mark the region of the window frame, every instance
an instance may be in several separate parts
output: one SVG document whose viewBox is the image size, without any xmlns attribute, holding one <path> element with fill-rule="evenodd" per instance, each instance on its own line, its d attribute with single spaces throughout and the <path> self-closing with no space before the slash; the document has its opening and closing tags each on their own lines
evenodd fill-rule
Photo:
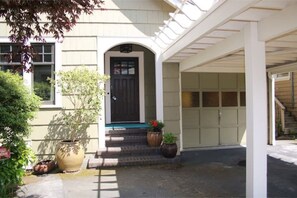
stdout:
<svg viewBox="0 0 297 198">
<path fill-rule="evenodd" d="M 56 73 L 61 70 L 61 43 L 56 40 L 57 39 L 51 38 L 44 38 L 45 42 L 37 41 L 36 41 L 32 39 L 29 40 L 29 43 L 36 44 L 44 44 L 48 43 L 50 44 L 54 44 L 54 73 L 53 75 L 56 80 L 58 77 Z M 58 88 L 56 84 L 55 86 L 54 93 L 54 98 L 53 104 L 46 104 L 46 102 L 41 104 L 40 108 L 62 108 L 62 96 L 60 88 Z M 34 79 L 33 76 L 34 74 L 31 72 L 24 72 L 23 70 L 23 77 L 24 83 L 32 92 L 33 90 Z M 13 44 L 8 38 L 0 37 L 0 44 Z M 46 63 L 46 62 L 43 64 L 48 64 L 50 65 L 52 63 Z"/>
</svg>

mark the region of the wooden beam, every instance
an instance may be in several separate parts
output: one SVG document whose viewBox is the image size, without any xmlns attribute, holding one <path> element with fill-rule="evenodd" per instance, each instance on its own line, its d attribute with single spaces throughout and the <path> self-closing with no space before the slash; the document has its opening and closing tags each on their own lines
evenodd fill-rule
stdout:
<svg viewBox="0 0 297 198">
<path fill-rule="evenodd" d="M 180 70 L 183 71 L 188 70 L 194 67 L 205 64 L 216 59 L 223 57 L 231 53 L 233 53 L 237 51 L 242 49 L 244 45 L 244 36 L 243 32 L 240 32 L 213 46 L 208 48 L 205 50 L 196 55 L 192 56 L 185 60 L 180 63 Z"/>
<path fill-rule="evenodd" d="M 290 6 L 281 11 L 277 14 L 276 14 L 264 19 L 258 23 L 258 29 L 259 29 L 258 33 L 259 39 L 263 41 L 267 41 L 278 37 L 291 32 L 297 30 L 297 25 L 296 21 L 297 17 L 297 11 L 296 13 L 297 8 L 297 4 Z"/>
<path fill-rule="evenodd" d="M 217 8 L 213 8 L 200 19 L 197 20 L 192 27 L 187 30 L 183 36 L 178 39 L 163 52 L 163 61 L 165 62 L 181 50 L 193 43 L 196 39 L 202 38 L 221 25 L 222 25 L 231 19 L 244 11 L 251 6 L 260 1 L 261 0 L 245 0 L 238 3 L 238 0 L 227 0 L 229 1 L 224 1 L 220 4 L 217 5 Z"/>
</svg>

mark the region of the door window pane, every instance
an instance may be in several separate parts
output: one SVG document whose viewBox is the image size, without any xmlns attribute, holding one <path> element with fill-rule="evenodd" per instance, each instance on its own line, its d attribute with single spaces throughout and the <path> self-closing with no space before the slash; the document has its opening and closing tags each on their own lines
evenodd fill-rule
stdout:
<svg viewBox="0 0 297 198">
<path fill-rule="evenodd" d="M 134 75 L 135 73 L 135 68 L 129 68 L 129 73 L 130 75 Z"/>
<path fill-rule="evenodd" d="M 234 107 L 238 106 L 237 93 L 238 92 L 222 92 L 222 107 Z"/>
<path fill-rule="evenodd" d="M 219 92 L 203 92 L 202 95 L 202 99 L 203 107 L 219 107 Z"/>
<path fill-rule="evenodd" d="M 127 68 L 122 68 L 122 73 L 120 74 L 125 75 L 129 74 L 128 73 L 128 72 Z"/>
<path fill-rule="evenodd" d="M 182 105 L 184 108 L 195 107 L 199 107 L 199 92 L 182 92 Z"/>
</svg>

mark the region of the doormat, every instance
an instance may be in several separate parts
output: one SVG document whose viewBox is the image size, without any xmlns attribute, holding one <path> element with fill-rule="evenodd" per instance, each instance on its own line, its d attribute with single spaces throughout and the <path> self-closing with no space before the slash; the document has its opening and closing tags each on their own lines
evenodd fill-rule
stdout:
<svg viewBox="0 0 297 198">
<path fill-rule="evenodd" d="M 148 128 L 148 125 L 145 123 L 128 123 L 120 124 L 122 123 L 118 123 L 116 124 L 107 124 L 106 123 L 105 128 L 110 129 L 115 129 L 126 128 L 124 129 L 131 128 Z"/>
</svg>

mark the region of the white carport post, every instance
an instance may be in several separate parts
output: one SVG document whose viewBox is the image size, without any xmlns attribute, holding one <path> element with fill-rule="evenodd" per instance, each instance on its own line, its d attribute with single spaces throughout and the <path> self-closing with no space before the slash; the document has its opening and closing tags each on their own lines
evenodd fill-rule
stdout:
<svg viewBox="0 0 297 198">
<path fill-rule="evenodd" d="M 246 168 L 246 197 L 261 198 L 267 197 L 267 155 L 266 151 L 267 139 L 267 96 L 266 77 L 265 54 L 265 42 L 258 40 L 258 27 L 256 22 L 252 22 L 245 27 L 244 37 L 245 43 L 245 65 L 246 87 L 246 101 L 247 105 L 246 110 L 247 145 L 247 152 L 246 157 L 247 161 Z"/>
<path fill-rule="evenodd" d="M 275 81 L 276 75 L 274 74 L 269 74 L 269 144 L 274 145 L 275 145 Z"/>
<path fill-rule="evenodd" d="M 155 79 L 156 85 L 156 119 L 159 120 L 164 121 L 163 114 L 164 110 L 162 109 L 164 108 L 163 105 L 163 70 L 162 59 L 160 53 L 158 52 L 159 53 L 155 53 L 155 75 L 156 81 Z"/>
</svg>

